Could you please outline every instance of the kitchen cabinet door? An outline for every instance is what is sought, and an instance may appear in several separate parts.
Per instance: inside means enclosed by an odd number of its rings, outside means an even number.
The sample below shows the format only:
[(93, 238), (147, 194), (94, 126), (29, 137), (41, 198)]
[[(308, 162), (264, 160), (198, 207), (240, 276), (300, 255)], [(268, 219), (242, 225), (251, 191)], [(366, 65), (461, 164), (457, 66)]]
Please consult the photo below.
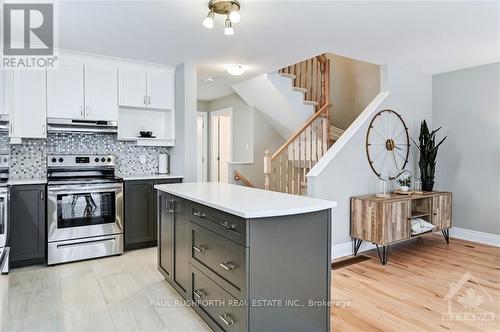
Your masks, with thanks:
[(119, 71), (119, 106), (129, 107), (144, 108), (147, 106), (147, 93), (146, 89), (147, 79), (147, 75), (145, 70), (141, 70), (120, 68)]
[(440, 230), (450, 228), (452, 225), (452, 195), (448, 193), (444, 194), (438, 195), (432, 197), (432, 209), (433, 213), (432, 218), (432, 223)]
[(147, 104), (147, 108), (163, 109), (167, 109), (172, 110), (174, 105), (174, 75), (172, 71), (159, 70), (157, 71), (149, 71), (147, 75), (148, 76), (147, 85), (147, 97), (148, 95)]
[(173, 208), (174, 212), (173, 225), (173, 274), (172, 279), (174, 288), (186, 299), (188, 294), (187, 294), (189, 283), (189, 260), (191, 247), (189, 241), (189, 223), (190, 205), (189, 201), (173, 196)]
[(5, 72), (4, 70), (0, 70), (0, 115), (4, 114), (8, 114), (8, 110), (6, 107), (6, 105), (4, 95), (5, 93), (4, 88)]
[(10, 137), (19, 138), (46, 138), (46, 71), (36, 70), (22, 70), (5, 72), (5, 97), (10, 116)]
[(117, 68), (109, 65), (91, 64), (85, 64), (85, 119), (90, 120), (95, 120), (118, 121), (118, 112), (117, 91), (118, 87), (117, 80)]
[(10, 263), (12, 267), (43, 263), (46, 261), (45, 249), (47, 244), (46, 239), (46, 219), (45, 215), (46, 204), (45, 197), (46, 193), (45, 189), (45, 185), (20, 185), (11, 187), (10, 192), (9, 210), (10, 236)]
[(148, 247), (156, 245), (156, 222), (151, 221), (156, 215), (154, 208), (155, 195), (152, 180), (138, 180), (134, 181), (125, 181), (124, 189), (125, 209), (124, 231), (125, 239), (125, 249), (134, 249)]
[(84, 66), (83, 62), (76, 60), (62, 58), (59, 62), (58, 69), (47, 71), (47, 109), (48, 117), (70, 119), (84, 119)]
[(158, 199), (157, 204), (158, 210), (158, 230), (159, 234), (158, 239), (158, 269), (170, 283), (172, 279), (173, 271), (172, 261), (173, 259), (173, 221), (174, 215), (172, 209), (171, 196), (164, 193), (159, 193), (157, 197)]

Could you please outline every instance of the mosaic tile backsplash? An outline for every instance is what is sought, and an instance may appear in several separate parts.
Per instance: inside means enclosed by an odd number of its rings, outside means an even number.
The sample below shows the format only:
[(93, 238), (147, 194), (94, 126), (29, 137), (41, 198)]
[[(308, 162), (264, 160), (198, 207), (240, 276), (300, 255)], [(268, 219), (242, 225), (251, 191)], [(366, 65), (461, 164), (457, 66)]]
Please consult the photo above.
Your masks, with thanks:
[[(46, 156), (52, 154), (114, 154), (117, 158), (117, 172), (124, 175), (135, 174), (153, 174), (158, 172), (158, 155), (161, 153), (168, 153), (168, 148), (164, 147), (148, 147), (138, 146), (131, 142), (122, 141), (118, 141), (116, 135), (108, 134), (86, 133), (49, 133), (47, 139), (23, 139), (22, 144), (10, 145), (10, 154), (9, 177), (12, 179), (21, 179), (42, 178), (46, 177)], [(9, 147), (8, 138), (5, 133), (0, 136), (0, 151), (9, 151)], [(146, 163), (140, 163), (140, 155), (146, 156)]]

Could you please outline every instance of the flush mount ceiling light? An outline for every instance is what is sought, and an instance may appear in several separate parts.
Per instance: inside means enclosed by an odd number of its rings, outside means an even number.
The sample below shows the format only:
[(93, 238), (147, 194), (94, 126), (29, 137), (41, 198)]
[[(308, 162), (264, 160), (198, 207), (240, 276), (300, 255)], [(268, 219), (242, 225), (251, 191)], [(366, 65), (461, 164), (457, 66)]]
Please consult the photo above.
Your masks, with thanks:
[(203, 82), (207, 83), (211, 83), (215, 81), (214, 77), (209, 76), (205, 78), (204, 77)]
[(224, 27), (225, 27), (224, 32), (225, 35), (234, 35), (234, 30), (231, 24), (240, 22), (241, 18), (239, 11), (240, 11), (240, 5), (239, 1), (235, 0), (210, 0), (208, 4), (209, 11), (206, 17), (203, 21), (203, 25), (208, 29), (212, 29), (214, 25), (214, 20), (215, 14), (223, 15), (226, 16)]
[(224, 66), (225, 70), (230, 74), (236, 76), (242, 75), (248, 68), (247, 66), (239, 64), (228, 64)]

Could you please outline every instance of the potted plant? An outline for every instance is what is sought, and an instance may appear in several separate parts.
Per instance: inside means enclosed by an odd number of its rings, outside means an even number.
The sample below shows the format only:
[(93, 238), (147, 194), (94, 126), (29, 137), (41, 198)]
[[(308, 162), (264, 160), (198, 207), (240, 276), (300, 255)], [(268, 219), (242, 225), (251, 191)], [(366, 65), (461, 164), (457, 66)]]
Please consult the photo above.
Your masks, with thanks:
[(425, 119), (421, 124), (419, 139), (419, 145), (412, 139), (413, 142), (419, 150), (420, 152), (419, 164), (422, 188), (423, 191), (432, 191), (434, 184), (434, 179), (436, 163), (437, 152), (440, 145), (444, 142), (447, 137), (443, 138), (439, 143), (435, 144), (435, 138), (436, 134), (441, 128), (441, 127), (431, 132), (429, 130)]

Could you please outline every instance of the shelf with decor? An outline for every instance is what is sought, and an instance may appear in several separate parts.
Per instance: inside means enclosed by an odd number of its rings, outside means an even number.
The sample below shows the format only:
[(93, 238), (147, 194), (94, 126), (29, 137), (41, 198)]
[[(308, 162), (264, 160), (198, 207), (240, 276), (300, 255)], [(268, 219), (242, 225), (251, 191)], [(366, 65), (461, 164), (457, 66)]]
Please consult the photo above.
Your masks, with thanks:
[[(170, 147), (175, 145), (175, 118), (174, 111), (170, 110), (143, 109), (120, 108), (119, 113), (118, 140), (128, 141), (132, 141), (141, 146), (163, 146)], [(142, 137), (140, 133), (142, 131), (151, 132), (151, 137)]]

